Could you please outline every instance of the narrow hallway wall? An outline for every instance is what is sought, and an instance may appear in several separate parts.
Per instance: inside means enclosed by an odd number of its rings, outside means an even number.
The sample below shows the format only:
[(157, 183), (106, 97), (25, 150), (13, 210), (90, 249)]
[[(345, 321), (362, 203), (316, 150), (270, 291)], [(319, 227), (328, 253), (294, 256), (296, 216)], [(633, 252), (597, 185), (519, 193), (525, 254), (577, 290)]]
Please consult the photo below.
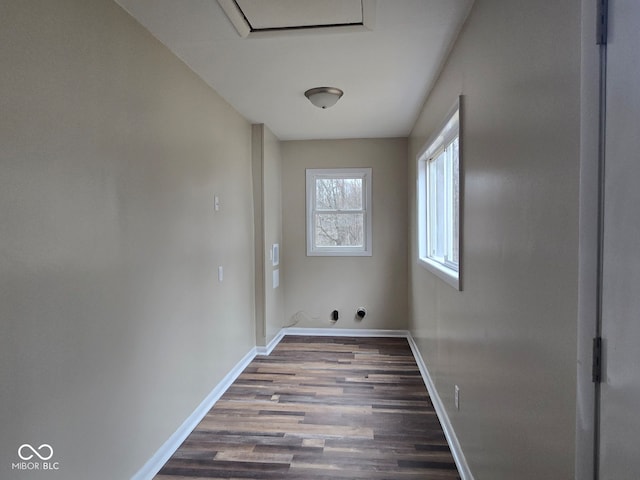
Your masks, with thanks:
[[(410, 225), (410, 327), (429, 368), (476, 480), (509, 480), (568, 479), (574, 477), (576, 384), (579, 148), (580, 144), (580, 2), (477, 0), (411, 135), (409, 151)], [(416, 156), (428, 137), (436, 131), (459, 95), (462, 99), (463, 234), (462, 251), (462, 293), (448, 286), (417, 263), (416, 228)], [(460, 411), (454, 408), (454, 385), (460, 387)]]
[[(33, 479), (34, 472), (14, 469), (20, 444), (50, 444), (59, 469), (41, 473), (44, 479), (129, 479), (173, 433), (231, 368), (255, 345), (253, 298), (253, 212), (251, 190), (251, 125), (112, 0), (23, 0), (0, 3), (0, 24), (0, 260), (0, 478)], [(218, 282), (217, 267), (224, 266), (224, 282)], [(214, 196), (219, 195), (221, 210), (214, 212)]]

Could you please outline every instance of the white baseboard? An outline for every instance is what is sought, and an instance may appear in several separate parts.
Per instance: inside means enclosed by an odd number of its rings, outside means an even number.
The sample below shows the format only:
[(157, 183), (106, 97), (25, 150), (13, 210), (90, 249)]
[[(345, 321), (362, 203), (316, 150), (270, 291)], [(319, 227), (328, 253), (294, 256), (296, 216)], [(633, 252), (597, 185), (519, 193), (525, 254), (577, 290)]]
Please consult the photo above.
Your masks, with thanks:
[(446, 411), (433, 382), (420, 352), (412, 336), (410, 335), (406, 336), (426, 386), (438, 418), (442, 427), (462, 480), (474, 480), (472, 474), (468, 465)]
[(450, 448), (462, 480), (474, 480), (443, 404), (440, 398), (423, 359), (410, 332), (405, 330), (359, 329), (305, 328), (284, 328), (264, 347), (255, 347), (242, 358), (183, 423), (174, 433), (132, 478), (132, 480), (151, 480), (175, 452), (182, 443), (247, 366), (258, 355), (269, 355), (282, 339), (286, 335), (334, 336), (367, 337), (398, 337), (407, 338), (417, 364)]
[(356, 337), (407, 337), (410, 333), (405, 330), (368, 329), (344, 329), (322, 328), (297, 328), (291, 327), (282, 329), (283, 335), (299, 335), (322, 336), (333, 336)]
[(195, 410), (144, 465), (132, 478), (132, 480), (150, 480), (155, 476), (188, 436), (195, 428), (213, 406), (220, 398), (255, 357), (258, 352), (254, 346), (232, 369), (213, 389)]
[(278, 344), (281, 341), (285, 334), (282, 328), (271, 341), (264, 347), (256, 347), (257, 355), (269, 355), (272, 351)]

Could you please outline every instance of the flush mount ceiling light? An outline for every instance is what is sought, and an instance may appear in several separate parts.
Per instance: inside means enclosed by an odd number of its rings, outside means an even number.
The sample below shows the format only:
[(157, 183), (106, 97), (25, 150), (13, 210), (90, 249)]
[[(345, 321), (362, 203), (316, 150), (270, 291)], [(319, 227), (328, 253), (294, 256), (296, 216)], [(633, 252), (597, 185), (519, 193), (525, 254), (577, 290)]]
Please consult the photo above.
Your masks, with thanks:
[(309, 99), (312, 104), (320, 108), (325, 109), (335, 105), (338, 100), (342, 97), (343, 91), (334, 87), (318, 87), (307, 90), (304, 95)]

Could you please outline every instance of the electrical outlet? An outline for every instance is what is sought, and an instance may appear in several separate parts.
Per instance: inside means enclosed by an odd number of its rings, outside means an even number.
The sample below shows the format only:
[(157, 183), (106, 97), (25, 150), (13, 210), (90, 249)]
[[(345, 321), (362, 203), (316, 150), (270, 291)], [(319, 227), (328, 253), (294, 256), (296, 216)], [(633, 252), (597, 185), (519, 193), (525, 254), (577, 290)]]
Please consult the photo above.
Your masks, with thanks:
[(454, 390), (454, 399), (456, 411), (460, 409), (460, 390), (458, 385), (455, 385)]

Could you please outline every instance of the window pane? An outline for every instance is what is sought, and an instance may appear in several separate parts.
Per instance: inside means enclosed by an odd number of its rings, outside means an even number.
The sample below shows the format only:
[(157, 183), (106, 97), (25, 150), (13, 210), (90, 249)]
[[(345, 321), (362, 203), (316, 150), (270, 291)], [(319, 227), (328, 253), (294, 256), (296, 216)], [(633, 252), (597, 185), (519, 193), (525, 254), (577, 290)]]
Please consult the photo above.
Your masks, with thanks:
[(430, 228), (430, 243), (431, 247), (430, 256), (439, 259), (443, 259), (445, 254), (445, 153), (443, 152), (430, 162), (430, 200), (431, 206), (430, 211), (431, 215)]
[(362, 178), (316, 178), (316, 210), (363, 210), (363, 201)]
[(364, 214), (326, 213), (316, 213), (315, 230), (315, 244), (320, 247), (338, 246), (357, 247), (363, 247)]

